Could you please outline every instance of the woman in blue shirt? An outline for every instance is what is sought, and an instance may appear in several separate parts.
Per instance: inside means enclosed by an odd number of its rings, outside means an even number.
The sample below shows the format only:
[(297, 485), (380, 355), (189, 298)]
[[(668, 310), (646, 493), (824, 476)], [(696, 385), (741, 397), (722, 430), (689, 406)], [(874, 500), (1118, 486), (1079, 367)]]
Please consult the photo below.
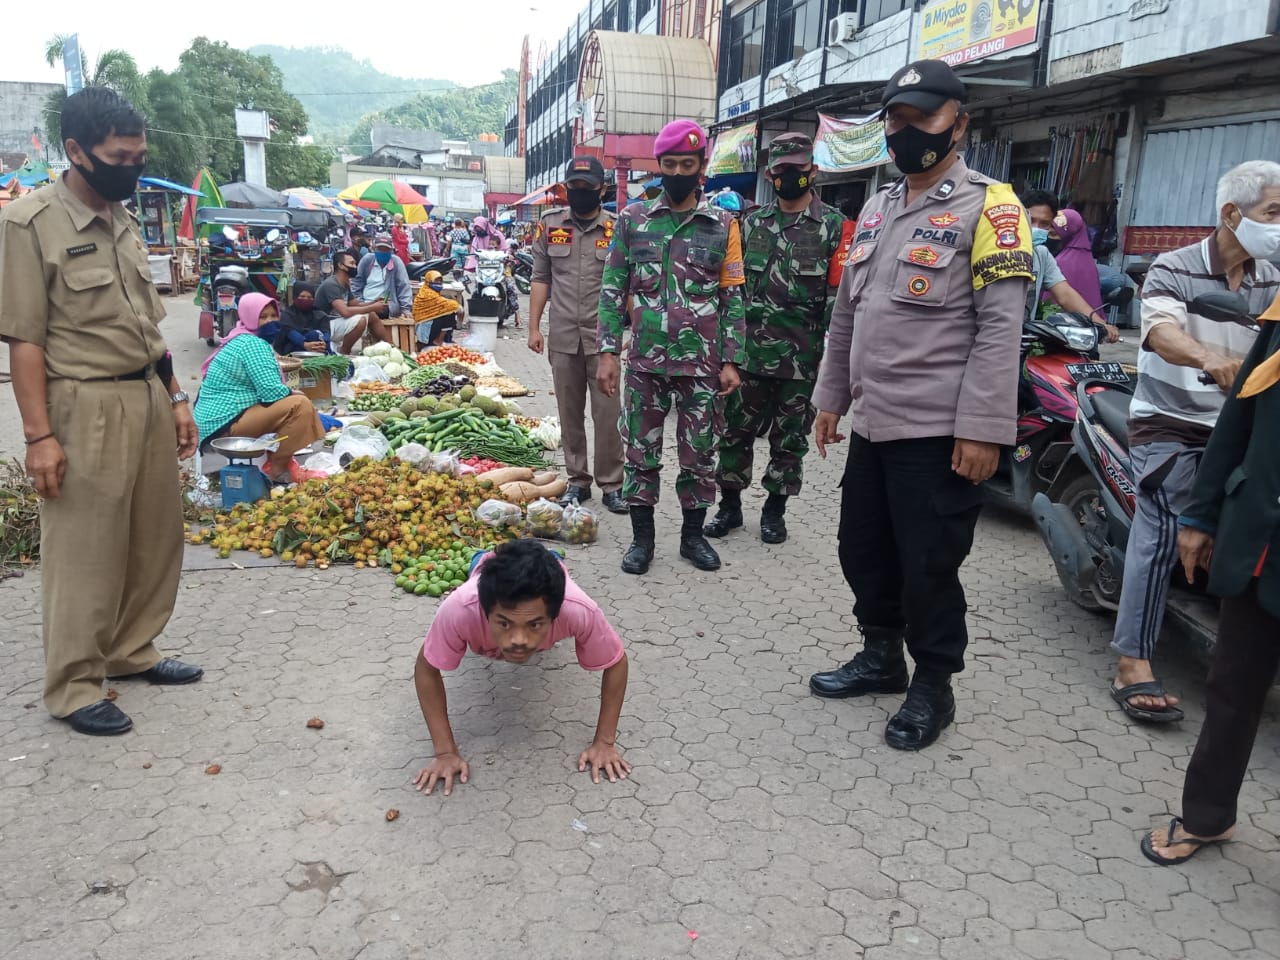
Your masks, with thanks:
[(295, 467), (293, 454), (323, 437), (325, 432), (318, 413), (308, 397), (292, 391), (285, 385), (272, 347), (258, 336), (259, 325), (277, 320), (278, 312), (275, 301), (257, 292), (241, 296), (238, 308), (239, 320), (221, 346), (204, 364), (202, 385), (193, 411), (202, 444), (221, 436), (257, 437), (267, 433), (275, 433), (285, 438), (275, 452), (269, 455), (264, 471), (272, 480), (290, 480)]

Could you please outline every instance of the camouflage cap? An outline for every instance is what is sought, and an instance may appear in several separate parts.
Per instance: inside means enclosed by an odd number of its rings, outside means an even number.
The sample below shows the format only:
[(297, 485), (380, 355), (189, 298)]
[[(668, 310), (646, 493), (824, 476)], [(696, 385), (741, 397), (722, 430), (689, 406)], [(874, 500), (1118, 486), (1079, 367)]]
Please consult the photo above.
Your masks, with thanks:
[(786, 165), (809, 166), (813, 161), (813, 141), (809, 136), (798, 133), (784, 133), (774, 138), (769, 145), (769, 169)]

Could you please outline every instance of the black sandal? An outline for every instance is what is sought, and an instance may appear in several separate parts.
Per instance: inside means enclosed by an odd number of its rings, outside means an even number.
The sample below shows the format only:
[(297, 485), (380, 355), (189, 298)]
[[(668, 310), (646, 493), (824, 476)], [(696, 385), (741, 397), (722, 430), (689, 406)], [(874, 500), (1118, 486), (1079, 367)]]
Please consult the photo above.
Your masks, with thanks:
[(1147, 859), (1160, 866), (1170, 866), (1183, 863), (1191, 859), (1204, 847), (1228, 842), (1232, 838), (1204, 839), (1189, 837), (1174, 840), (1177, 825), (1184, 823), (1180, 817), (1172, 817), (1168, 830), (1168, 838), (1165, 846), (1192, 845), (1191, 851), (1184, 856), (1173, 858), (1160, 857), (1155, 851), (1151, 832), (1145, 833), (1140, 843), (1140, 850)]
[(1168, 706), (1158, 710), (1150, 710), (1132, 705), (1128, 699), (1134, 696), (1162, 697), (1167, 695), (1161, 681), (1154, 680), (1132, 684), (1121, 688), (1110, 687), (1111, 696), (1131, 719), (1152, 723), (1165, 723), (1181, 721), (1184, 717), (1184, 713), (1180, 708)]

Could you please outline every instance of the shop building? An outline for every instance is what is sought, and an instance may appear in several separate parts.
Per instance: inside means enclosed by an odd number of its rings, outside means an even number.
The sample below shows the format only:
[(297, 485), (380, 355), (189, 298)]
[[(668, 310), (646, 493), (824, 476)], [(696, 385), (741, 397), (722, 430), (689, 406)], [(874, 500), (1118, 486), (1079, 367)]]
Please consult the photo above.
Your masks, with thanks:
[[(880, 148), (880, 132), (874, 123), (858, 123), (874, 112), (885, 82), (896, 69), (916, 58), (944, 58), (969, 85), (972, 120), (965, 158), (972, 167), (1022, 188), (1050, 188), (1081, 209), (1089, 223), (1114, 236), (1115, 258), (1145, 258), (1203, 235), (1216, 219), (1212, 195), (1218, 175), (1241, 160), (1280, 156), (1280, 37), (1276, 37), (1280, 8), (1253, 0), (1223, 0), (1208, 8), (1181, 0), (1015, 0), (1009, 3), (934, 0), (915, 9), (904, 0), (734, 0), (726, 4), (719, 59), (716, 129), (744, 157), (740, 144), (754, 137), (758, 169), (764, 148), (777, 133), (792, 130), (818, 135), (827, 160), (822, 178), (824, 199), (854, 205), (895, 172)], [(768, 197), (768, 183), (760, 178), (756, 199)]]

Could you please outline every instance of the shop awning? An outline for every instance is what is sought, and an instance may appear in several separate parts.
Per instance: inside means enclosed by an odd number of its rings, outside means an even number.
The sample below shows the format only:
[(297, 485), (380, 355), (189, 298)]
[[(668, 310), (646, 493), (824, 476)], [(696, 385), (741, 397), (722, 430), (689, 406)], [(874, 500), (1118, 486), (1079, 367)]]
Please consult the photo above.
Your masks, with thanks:
[(160, 178), (152, 177), (141, 177), (138, 182), (144, 186), (167, 191), (181, 193), (190, 196), (206, 196), (198, 190)]
[(542, 205), (554, 202), (555, 196), (555, 185), (551, 185), (533, 190), (516, 200), (511, 204), (512, 206), (533, 205)]

